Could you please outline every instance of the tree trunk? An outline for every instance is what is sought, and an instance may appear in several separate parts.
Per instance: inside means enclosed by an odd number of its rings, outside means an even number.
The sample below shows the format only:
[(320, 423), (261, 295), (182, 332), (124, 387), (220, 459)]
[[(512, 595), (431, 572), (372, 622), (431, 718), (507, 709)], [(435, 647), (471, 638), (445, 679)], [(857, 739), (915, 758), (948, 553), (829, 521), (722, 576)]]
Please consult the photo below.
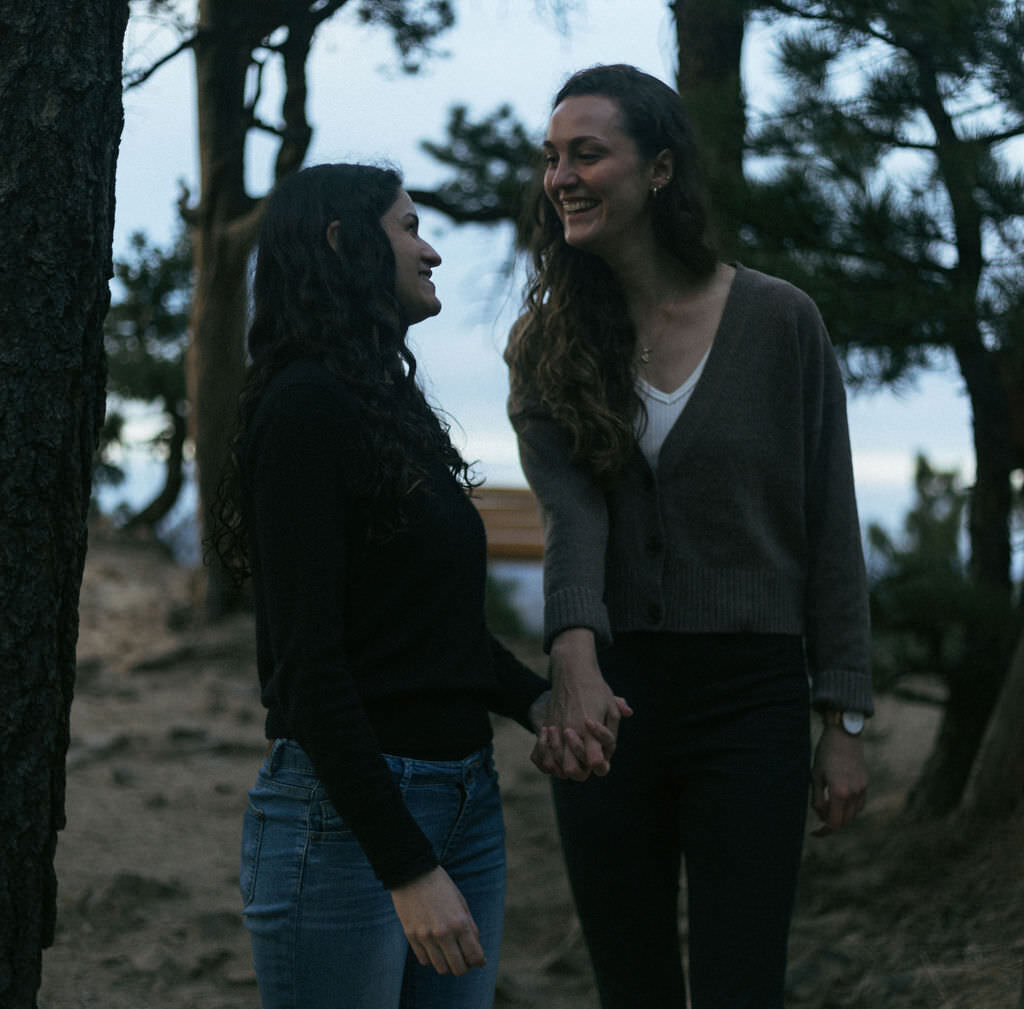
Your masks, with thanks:
[(1014, 465), (1008, 402), (994, 355), (982, 347), (980, 337), (968, 347), (957, 347), (956, 353), (972, 405), (976, 476), (968, 507), (971, 582), (980, 600), (967, 633), (966, 648), (971, 660), (968, 673), (951, 679), (945, 713), (935, 747), (910, 794), (908, 808), (914, 814), (941, 815), (952, 811), (960, 802), (1006, 674), (1010, 644), (1006, 633), (1012, 625), (1010, 522), (1012, 503), (1010, 476)]
[(1024, 345), (1017, 353), (1007, 350), (997, 351), (997, 363), (1002, 387), (1007, 398), (1011, 431), (1010, 435), (1013, 455), (1013, 469), (1024, 469)]
[(1008, 818), (1018, 810), (1024, 797), (1024, 735), (1021, 731), (1021, 714), (1024, 710), (1024, 632), (1019, 638), (1003, 689), (990, 719), (961, 804), (961, 811), (968, 818), (983, 817)]
[(750, 0), (718, 0), (714, 4), (701, 0), (677, 0), (670, 4), (676, 24), (678, 59), (677, 86), (697, 135), (710, 197), (717, 241), (725, 258), (733, 258), (738, 248), (738, 223), (745, 186), (743, 169), (746, 123), (745, 105), (741, 82), (741, 57), (746, 15)]
[(910, 796), (911, 811), (942, 815), (957, 807), (1005, 676), (1009, 655), (1007, 637), (1011, 617), (1010, 524), (1012, 497), (1010, 478), (1014, 462), (1010, 409), (997, 354), (985, 347), (978, 316), (979, 297), (985, 265), (982, 210), (978, 197), (978, 181), (983, 175), (979, 151), (960, 138), (945, 102), (933, 53), (912, 50), (917, 65), (922, 107), (935, 132), (938, 169), (950, 199), (958, 259), (953, 275), (950, 309), (951, 342), (970, 400), (977, 476), (969, 500), (970, 578), (980, 602), (967, 633), (966, 648), (971, 660), (970, 672), (953, 679), (936, 746)]
[(164, 408), (171, 418), (171, 429), (167, 444), (168, 459), (166, 464), (164, 485), (153, 499), (143, 508), (126, 522), (125, 529), (136, 529), (142, 527), (152, 529), (167, 516), (177, 502), (184, 484), (184, 448), (188, 432), (187, 420), (174, 403), (165, 402)]
[[(205, 535), (237, 419), (238, 399), (244, 381), (248, 267), (262, 207), (245, 189), (245, 139), (253, 124), (253, 112), (246, 100), (246, 82), (255, 46), (281, 24), (282, 11), (272, 4), (255, 4), (247, 0), (200, 0), (197, 42), (195, 46), (200, 166), (200, 199), (198, 207), (187, 214), (192, 231), (196, 275), (191, 324), (192, 341), (187, 358), (187, 378), (196, 457), (200, 531)], [(300, 167), (312, 135), (305, 114), (305, 66), (315, 30), (340, 4), (335, 0), (311, 13), (296, 13), (283, 23), (288, 35), (280, 47), (285, 66), (285, 92), (282, 102), (283, 129), (275, 167), (276, 180)], [(209, 558), (204, 606), (206, 620), (216, 620), (238, 606), (244, 598), (215, 555)]]
[(41, 975), (41, 950), (53, 942), (56, 911), (56, 882), (53, 865), (57, 832), (64, 824), (65, 763), (74, 680), (79, 593), (84, 562), (92, 461), (104, 412), (103, 319), (109, 305), (115, 165), (122, 123), (121, 55), (128, 10), (126, 0), (0, 0), (0, 35), (5, 41), (0, 71), (0, 112), (5, 152), (0, 201), (0, 453), (0, 869), (0, 1004), (7, 1009), (34, 1008)]
[[(232, 431), (236, 427), (238, 398), (244, 378), (244, 340), (246, 321), (246, 270), (254, 236), (253, 201), (246, 192), (244, 177), (245, 139), (252, 120), (245, 103), (245, 82), (254, 42), (234, 1), (201, 0), (199, 7), (199, 39), (195, 47), (200, 167), (200, 203), (190, 217), (196, 281), (193, 294), (190, 347), (187, 357), (188, 394), (196, 461), (200, 532), (205, 537), (209, 530), (208, 511), (213, 506)], [(239, 600), (229, 576), (214, 556), (208, 569), (204, 607), (207, 619), (216, 619), (230, 611)]]
[[(235, 234), (229, 225), (218, 221), (203, 221), (193, 237), (197, 273), (192, 308), (192, 341), (187, 358), (187, 375), (197, 473), (200, 531), (204, 538), (209, 530), (209, 511), (216, 502), (218, 487), (227, 457), (231, 436), (236, 428), (238, 399), (244, 380), (244, 344), (247, 304), (246, 268), (253, 241), (246, 228)], [(234, 610), (242, 597), (215, 555), (209, 558), (203, 607), (205, 619), (215, 620)]]

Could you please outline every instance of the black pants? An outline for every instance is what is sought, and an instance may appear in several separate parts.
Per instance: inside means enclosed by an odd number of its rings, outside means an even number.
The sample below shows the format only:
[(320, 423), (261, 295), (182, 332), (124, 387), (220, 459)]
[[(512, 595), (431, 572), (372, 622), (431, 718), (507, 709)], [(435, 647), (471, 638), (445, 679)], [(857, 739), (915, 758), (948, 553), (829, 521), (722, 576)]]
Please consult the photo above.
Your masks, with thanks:
[(585, 782), (553, 781), (555, 806), (570, 881), (604, 1009), (684, 1009), (686, 998), (678, 926), (680, 861), (685, 857), (689, 928), (689, 977), (693, 1009), (782, 1009), (787, 941), (805, 825), (809, 778), (809, 698), (801, 640), (789, 635), (621, 635), (600, 661), (609, 685), (633, 705), (636, 715), (623, 721), (610, 775)]

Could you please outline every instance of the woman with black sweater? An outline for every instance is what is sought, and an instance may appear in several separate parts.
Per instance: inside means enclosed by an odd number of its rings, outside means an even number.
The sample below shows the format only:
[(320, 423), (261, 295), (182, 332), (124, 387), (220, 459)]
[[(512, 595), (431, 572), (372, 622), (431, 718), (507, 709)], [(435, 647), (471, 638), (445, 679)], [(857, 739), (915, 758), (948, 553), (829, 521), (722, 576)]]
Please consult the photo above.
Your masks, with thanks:
[(234, 471), (222, 496), (222, 553), (253, 576), (260, 684), (270, 745), (244, 820), (241, 887), (263, 1009), (481, 1009), (492, 1004), (501, 934), (504, 891), (504, 832), (491, 747), (490, 711), (501, 712), (535, 732), (546, 709), (546, 682), (524, 667), (487, 632), (484, 619), (485, 541), (483, 525), (470, 500), (470, 472), (416, 383), (416, 362), (405, 341), (408, 326), (441, 311), (430, 274), (441, 258), (418, 233), (418, 216), (395, 171), (361, 165), (320, 165), (286, 179), (270, 196), (263, 220), (254, 279), (254, 314), (248, 341), (251, 365), (243, 397)]

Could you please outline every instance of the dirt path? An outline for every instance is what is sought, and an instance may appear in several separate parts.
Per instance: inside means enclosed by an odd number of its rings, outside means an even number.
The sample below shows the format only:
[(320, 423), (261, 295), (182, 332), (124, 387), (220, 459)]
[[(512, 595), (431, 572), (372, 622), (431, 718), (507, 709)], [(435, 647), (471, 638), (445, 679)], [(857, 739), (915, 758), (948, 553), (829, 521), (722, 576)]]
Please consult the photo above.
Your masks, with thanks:
[[(68, 824), (58, 846), (60, 916), (56, 946), (45, 954), (41, 1009), (257, 1009), (258, 997), (239, 911), (236, 877), (239, 828), (246, 793), (262, 753), (262, 713), (256, 692), (251, 626), (244, 618), (210, 632), (173, 627), (187, 610), (190, 577), (155, 548), (93, 535), (82, 595), (79, 680), (73, 711), (68, 787)], [(825, 841), (809, 838), (791, 950), (789, 1009), (1015, 1009), (1024, 949), (1024, 822), (974, 837), (947, 825), (911, 828), (898, 818), (903, 797), (930, 745), (938, 717), (932, 708), (885, 701), (867, 736), (874, 781), (869, 809), (855, 832)], [(597, 1004), (561, 866), (546, 783), (528, 761), (530, 741), (520, 728), (503, 721), (496, 725), (496, 745), (508, 827), (509, 898), (497, 1007), (595, 1009)]]

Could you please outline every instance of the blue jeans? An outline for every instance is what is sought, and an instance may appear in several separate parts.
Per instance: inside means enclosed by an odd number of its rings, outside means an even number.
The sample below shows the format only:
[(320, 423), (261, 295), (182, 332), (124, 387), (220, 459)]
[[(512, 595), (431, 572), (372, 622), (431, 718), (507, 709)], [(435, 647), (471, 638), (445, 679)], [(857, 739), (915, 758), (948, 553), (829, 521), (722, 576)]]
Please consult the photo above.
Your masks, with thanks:
[(463, 976), (439, 975), (430, 967), (422, 967), (412, 954), (387, 889), (379, 882), (359, 844), (331, 804), (304, 751), (292, 740), (278, 740), (261, 768), (244, 818), (240, 886), (263, 1009), (488, 1009), (493, 1003), (503, 922), (505, 887), (504, 829), (497, 780), (490, 745), (460, 761), (436, 762), (386, 756), (409, 810), (434, 847), (440, 862), (463, 894), (479, 929), (487, 964)]

